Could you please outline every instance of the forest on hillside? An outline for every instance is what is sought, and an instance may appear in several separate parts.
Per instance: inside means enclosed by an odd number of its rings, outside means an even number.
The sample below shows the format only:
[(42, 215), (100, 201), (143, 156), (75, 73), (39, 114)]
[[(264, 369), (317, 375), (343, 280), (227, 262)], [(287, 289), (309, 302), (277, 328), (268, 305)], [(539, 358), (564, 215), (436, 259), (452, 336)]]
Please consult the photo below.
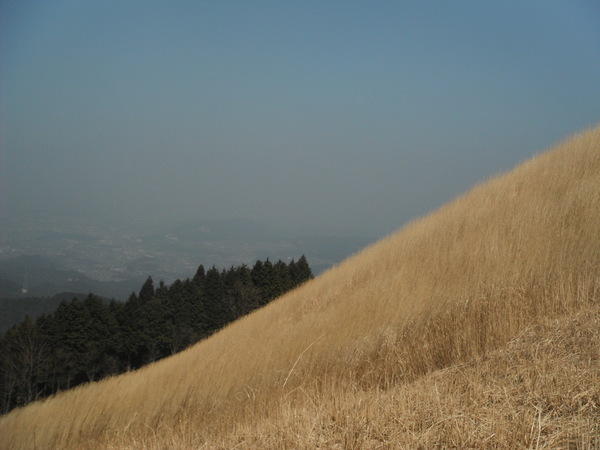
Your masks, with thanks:
[(286, 262), (257, 261), (252, 268), (245, 265), (220, 270), (213, 266), (207, 271), (201, 264), (192, 279), (177, 280), (169, 286), (161, 281), (157, 287), (150, 276), (137, 293), (132, 293), (126, 302), (112, 300), (108, 302), (91, 293), (83, 300), (74, 297), (70, 302), (63, 301), (53, 313), (40, 316), (35, 320), (27, 317), (0, 337), (0, 412), (5, 413), (14, 408), (81, 384), (142, 367), (147, 364), (178, 352), (207, 337), (229, 323), (265, 305), (275, 298), (312, 278), (313, 273), (304, 255), (297, 261)]

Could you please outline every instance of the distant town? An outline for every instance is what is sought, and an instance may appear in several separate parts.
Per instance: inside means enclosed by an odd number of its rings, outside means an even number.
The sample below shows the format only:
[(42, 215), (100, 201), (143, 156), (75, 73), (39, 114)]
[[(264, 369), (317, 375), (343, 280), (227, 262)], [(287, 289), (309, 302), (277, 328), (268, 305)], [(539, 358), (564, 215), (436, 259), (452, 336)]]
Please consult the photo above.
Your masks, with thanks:
[(252, 265), (257, 259), (266, 259), (288, 261), (303, 254), (307, 257), (316, 275), (373, 241), (374, 237), (356, 236), (322, 236), (285, 232), (257, 222), (246, 220), (211, 221), (207, 220), (190, 221), (172, 225), (128, 224), (94, 218), (44, 217), (34, 220), (8, 220), (4, 226), (0, 242), (0, 298), (13, 297), (17, 289), (21, 295), (53, 295), (83, 279), (89, 279), (103, 283), (104, 288), (118, 282), (120, 289), (108, 288), (96, 294), (121, 297), (139, 286), (141, 280), (148, 276), (170, 283), (176, 279), (192, 276), (200, 264), (222, 268), (243, 264)]

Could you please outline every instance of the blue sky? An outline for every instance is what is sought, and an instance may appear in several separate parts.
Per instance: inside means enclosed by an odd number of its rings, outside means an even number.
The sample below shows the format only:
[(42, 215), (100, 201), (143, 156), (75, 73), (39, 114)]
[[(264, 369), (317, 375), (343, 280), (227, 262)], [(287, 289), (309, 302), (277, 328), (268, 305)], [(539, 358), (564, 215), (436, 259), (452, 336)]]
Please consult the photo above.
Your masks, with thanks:
[(249, 218), (293, 229), (384, 234), (454, 198), (474, 184), (513, 166), (600, 120), (600, 3), (593, 1), (342, 2), (208, 1), (52, 1), (4, 0), (0, 5), (0, 161), (1, 217), (31, 217), (35, 214), (99, 215), (130, 220)]

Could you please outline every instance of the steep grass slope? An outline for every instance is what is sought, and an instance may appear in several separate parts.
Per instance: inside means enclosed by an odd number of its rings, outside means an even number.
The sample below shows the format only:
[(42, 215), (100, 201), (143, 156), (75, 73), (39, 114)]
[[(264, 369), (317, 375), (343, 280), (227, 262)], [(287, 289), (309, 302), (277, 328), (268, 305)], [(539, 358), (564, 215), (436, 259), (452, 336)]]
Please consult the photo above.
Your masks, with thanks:
[(422, 446), (569, 446), (587, 448), (599, 445), (600, 361), (598, 338), (600, 286), (600, 131), (599, 127), (574, 137), (508, 173), (484, 183), (426, 217), (412, 223), (313, 280), (185, 352), (132, 373), (83, 387), (15, 411), (0, 420), (1, 448), (199, 448), (278, 448)]

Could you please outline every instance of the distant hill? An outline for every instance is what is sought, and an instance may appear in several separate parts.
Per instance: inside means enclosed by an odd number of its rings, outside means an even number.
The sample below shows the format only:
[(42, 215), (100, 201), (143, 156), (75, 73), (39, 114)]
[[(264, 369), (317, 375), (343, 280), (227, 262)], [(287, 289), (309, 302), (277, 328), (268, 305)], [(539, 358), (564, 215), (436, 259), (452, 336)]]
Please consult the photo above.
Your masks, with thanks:
[(24, 255), (0, 260), (0, 298), (17, 298), (48, 297), (63, 292), (72, 292), (86, 294), (92, 292), (102, 297), (124, 299), (141, 285), (145, 279), (144, 275), (122, 281), (99, 281), (91, 278), (77, 271), (65, 269), (58, 261), (52, 258), (35, 255)]
[(421, 448), (598, 448), (600, 444), (600, 349), (600, 131), (600, 126), (575, 136), (509, 172), (485, 182), (427, 216), (413, 222), (315, 278), (183, 352), (136, 371), (79, 388), (17, 410), (0, 418), (0, 448), (9, 448)]

